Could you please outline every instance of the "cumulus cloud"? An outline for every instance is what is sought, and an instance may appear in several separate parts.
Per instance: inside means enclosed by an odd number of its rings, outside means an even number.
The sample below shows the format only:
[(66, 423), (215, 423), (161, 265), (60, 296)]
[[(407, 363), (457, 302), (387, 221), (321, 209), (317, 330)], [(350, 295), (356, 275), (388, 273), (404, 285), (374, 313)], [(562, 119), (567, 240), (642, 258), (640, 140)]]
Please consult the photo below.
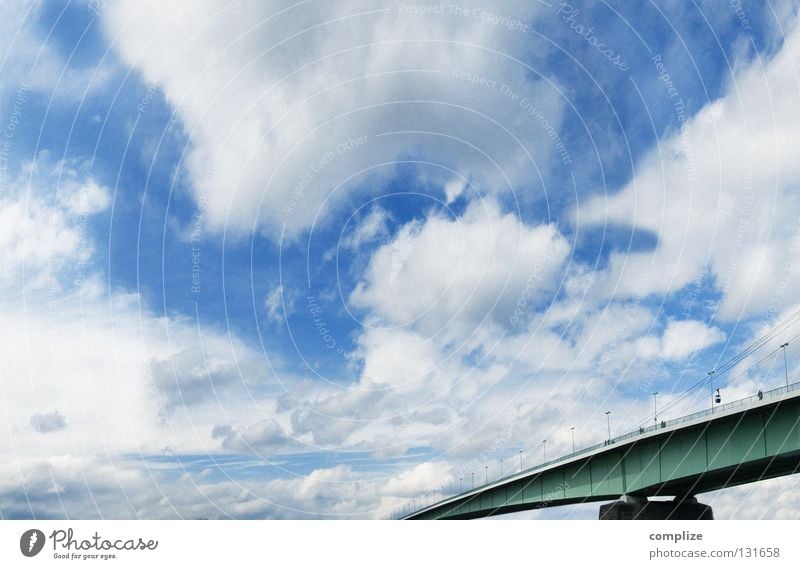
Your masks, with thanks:
[(671, 359), (681, 359), (718, 343), (723, 342), (726, 338), (725, 333), (718, 328), (708, 326), (702, 322), (691, 320), (687, 321), (671, 321), (664, 332), (662, 340), (663, 344), (662, 353), (664, 357)]
[(99, 184), (86, 173), (88, 164), (78, 161), (65, 161), (53, 162), (46, 153), (41, 153), (37, 160), (27, 163), (19, 173), (9, 181), (0, 200), (0, 247), (4, 261), (0, 269), (0, 287), (9, 292), (41, 290), (49, 287), (59, 289), (64, 281), (80, 280), (82, 269), (89, 261), (94, 249), (86, 224), (88, 218), (107, 209), (110, 203), (109, 190)]
[(228, 450), (247, 453), (256, 453), (260, 455), (268, 455), (279, 451), (286, 452), (292, 448), (292, 438), (288, 436), (282, 427), (273, 419), (264, 419), (239, 431), (230, 428), (226, 429), (221, 429), (215, 426), (212, 435), (218, 437), (223, 436), (222, 447)]
[[(359, 309), (365, 325), (357, 337), (357, 349), (349, 356), (358, 363), (358, 381), (341, 388), (318, 388), (300, 398), (307, 402), (291, 413), (292, 431), (309, 442), (327, 448), (345, 446), (367, 450), (379, 456), (396, 456), (415, 446), (433, 445), (463, 454), (495, 435), (495, 425), (467, 444), (451, 431), (458, 431), (465, 421), (485, 422), (497, 409), (503, 398), (481, 397), (487, 390), (508, 382), (509, 388), (496, 387), (501, 393), (514, 387), (513, 379), (541, 365), (522, 345), (534, 326), (534, 314), (549, 303), (559, 284), (569, 251), (567, 240), (551, 225), (527, 225), (514, 214), (504, 213), (492, 199), (470, 205), (461, 217), (430, 216), (423, 221), (410, 221), (370, 254), (365, 271), (349, 297), (350, 305)], [(560, 372), (568, 368), (572, 350), (559, 346), (560, 354), (549, 359)], [(514, 335), (517, 352), (506, 346), (506, 340)], [(531, 340), (531, 346), (545, 345), (538, 337)], [(556, 345), (562, 340), (555, 334)]]
[(372, 243), (376, 240), (387, 237), (389, 231), (387, 225), (390, 214), (383, 208), (377, 206), (370, 209), (366, 216), (358, 222), (355, 229), (341, 240), (341, 247), (346, 249), (358, 251), (364, 246)]
[[(82, 161), (51, 162), (44, 153), (36, 162), (25, 165), (0, 198), (0, 256), (4, 260), (0, 274), (0, 313), (5, 321), (18, 324), (0, 328), (0, 352), (5, 374), (15, 379), (3, 388), (8, 411), (4, 435), (15, 444), (7, 450), (19, 456), (40, 457), (54, 453), (159, 452), (164, 448), (203, 448), (213, 443), (206, 433), (225, 416), (225, 410), (240, 414), (240, 421), (253, 421), (271, 411), (266, 404), (255, 410), (249, 401), (263, 392), (265, 372), (257, 353), (236, 337), (207, 328), (179, 315), (168, 317), (153, 313), (138, 294), (109, 289), (93, 262), (94, 243), (89, 220), (109, 208), (109, 191), (91, 177)], [(202, 425), (205, 432), (195, 435), (193, 426)], [(52, 412), (31, 412), (40, 409), (58, 409)]]
[(384, 490), (387, 494), (408, 497), (415, 497), (431, 489), (440, 487), (452, 482), (451, 466), (445, 463), (424, 462), (389, 479), (384, 486)]
[(558, 288), (560, 270), (570, 251), (568, 242), (553, 225), (527, 226), (514, 215), (501, 212), (495, 202), (473, 203), (462, 217), (454, 218), (431, 216), (423, 223), (413, 222), (403, 227), (391, 242), (379, 248), (372, 256), (363, 278), (349, 297), (352, 305), (365, 310), (388, 326), (411, 326), (432, 333), (445, 327), (464, 330), (460, 323), (474, 327), (487, 318), (503, 326), (509, 326), (519, 306), (526, 309), (517, 319), (536, 307)]
[(683, 124), (682, 128), (661, 140), (637, 165), (634, 177), (617, 194), (595, 197), (577, 207), (576, 216), (584, 226), (604, 223), (630, 225), (657, 234), (658, 243), (653, 250), (636, 252), (619, 251), (612, 254), (604, 293), (625, 296), (653, 293), (673, 293), (709, 273), (722, 296), (719, 315), (731, 320), (772, 309), (778, 311), (797, 296), (800, 261), (800, 235), (796, 230), (796, 220), (800, 214), (800, 195), (795, 191), (800, 179), (800, 165), (793, 150), (800, 145), (800, 110), (796, 104), (798, 81), (796, 63), (800, 55), (800, 29), (794, 17), (780, 52), (767, 62), (758, 57), (741, 66), (730, 76), (725, 96), (708, 104)]
[(224, 481), (214, 480), (207, 468), (191, 469), (172, 461), (148, 462), (127, 457), (110, 460), (106, 457), (61, 455), (37, 459), (20, 459), (13, 465), (6, 463), (0, 464), (0, 514), (5, 519), (95, 519), (227, 519), (382, 518), (420, 492), (440, 487), (449, 467), (441, 463), (428, 463), (411, 466), (401, 465), (393, 476), (355, 469), (348, 465), (312, 469), (302, 476), (279, 478), (272, 476), (239, 480), (238, 467), (251, 468), (253, 463), (241, 464), (216, 456), (206, 464), (228, 475)]
[[(276, 234), (282, 227), (289, 235), (308, 227), (319, 215), (323, 220), (360, 185), (370, 188), (393, 174), (392, 161), (418, 156), (443, 168), (438, 170), (442, 185), (451, 178), (450, 169), (490, 190), (512, 188), (527, 181), (553, 151), (550, 129), (559, 127), (562, 107), (555, 84), (536, 77), (520, 58), (530, 58), (532, 36), (511, 32), (479, 17), (411, 13), (401, 4), (377, 1), (322, 3), (311, 8), (301, 5), (287, 7), (278, 2), (185, 2), (169, 4), (123, 0), (107, 4), (102, 12), (104, 28), (125, 62), (139, 71), (147, 82), (161, 90), (183, 124), (192, 144), (186, 163), (195, 196), (203, 196), (211, 229), (244, 232), (256, 226)], [(502, 12), (528, 23), (542, 7), (531, 2), (506, 2)], [(496, 13), (497, 6), (479, 3), (484, 12)], [(500, 83), (508, 84), (510, 91), (501, 94)], [(535, 118), (547, 120), (547, 130)]]
[(159, 396), (162, 417), (167, 417), (178, 407), (186, 408), (212, 399), (216, 399), (238, 379), (238, 372), (235, 361), (224, 347), (221, 354), (209, 346), (207, 338), (202, 350), (197, 348), (187, 348), (172, 354), (168, 358), (153, 360), (149, 365), (149, 373), (154, 386)]

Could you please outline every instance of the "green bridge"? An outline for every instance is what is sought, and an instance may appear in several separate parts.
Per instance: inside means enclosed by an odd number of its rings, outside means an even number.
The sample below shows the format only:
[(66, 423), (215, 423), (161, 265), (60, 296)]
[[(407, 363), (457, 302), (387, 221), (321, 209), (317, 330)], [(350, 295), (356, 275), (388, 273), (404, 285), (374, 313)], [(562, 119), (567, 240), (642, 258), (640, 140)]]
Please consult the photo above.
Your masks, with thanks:
[[(710, 508), (696, 503), (694, 496), (701, 493), (800, 472), (800, 382), (790, 385), (684, 417), (637, 430), (445, 499), (407, 515), (401, 519), (471, 519), (540, 508), (598, 501), (622, 500), (615, 504), (641, 513), (641, 507), (675, 504), (672, 511), (685, 504), (690, 511), (670, 517), (670, 511), (650, 512), (654, 519), (710, 517)], [(677, 500), (647, 502), (647, 497), (672, 496)], [(631, 515), (615, 513), (605, 516), (601, 507), (601, 517), (620, 519)]]

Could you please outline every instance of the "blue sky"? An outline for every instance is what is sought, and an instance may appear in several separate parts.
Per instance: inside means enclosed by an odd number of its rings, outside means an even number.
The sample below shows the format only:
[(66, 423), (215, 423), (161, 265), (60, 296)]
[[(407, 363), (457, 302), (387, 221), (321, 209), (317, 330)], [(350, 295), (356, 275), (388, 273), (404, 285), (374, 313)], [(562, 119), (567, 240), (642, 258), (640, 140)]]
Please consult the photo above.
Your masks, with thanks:
[[(800, 46), (795, 3), (490, 3), (420, 5), (380, 2), (175, 2), (14, 0), (3, 4), (0, 101), (3, 136), (0, 205), (0, 311), (3, 321), (4, 470), (0, 499), (2, 517), (381, 517), (483, 465), (499, 475), (499, 463), (537, 462), (544, 437), (552, 456), (569, 450), (571, 425), (586, 447), (603, 438), (608, 408), (620, 433), (651, 420), (653, 390), (671, 417), (704, 408), (708, 393), (676, 399), (713, 369), (797, 309), (799, 175), (793, 150), (800, 141), (796, 64)], [(773, 359), (745, 374), (758, 353), (730, 373), (729, 400), (779, 385), (784, 370)], [(736, 517), (743, 494), (789, 492), (786, 480), (720, 494), (715, 510)], [(529, 514), (542, 517), (595, 517), (594, 505)], [(765, 518), (794, 515), (772, 500)]]

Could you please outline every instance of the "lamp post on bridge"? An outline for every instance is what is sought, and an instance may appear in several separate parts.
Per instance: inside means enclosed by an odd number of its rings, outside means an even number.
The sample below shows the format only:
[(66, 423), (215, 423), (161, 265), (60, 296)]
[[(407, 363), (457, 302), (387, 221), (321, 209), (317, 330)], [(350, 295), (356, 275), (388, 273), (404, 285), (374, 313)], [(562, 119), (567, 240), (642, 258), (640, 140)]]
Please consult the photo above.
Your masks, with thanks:
[(521, 473), (523, 469), (523, 452), (521, 449), (519, 452), (519, 469)]
[(780, 346), (783, 350), (784, 359), (785, 365), (785, 369), (786, 387), (788, 388), (789, 384), (788, 373), (788, 362), (787, 358), (786, 349), (789, 344), (787, 341)]
[(504, 477), (503, 476), (503, 459), (500, 459), (500, 478)]
[(486, 465), (485, 468), (485, 484), (488, 484), (488, 465)]
[(713, 413), (714, 405), (714, 400), (715, 398), (714, 393), (713, 382), (715, 371), (716, 370), (713, 370), (707, 373), (710, 379), (711, 403), (711, 409)]
[(571, 428), (572, 449), (573, 455), (575, 452), (575, 443), (574, 432), (575, 428), (573, 425)]
[(471, 473), (472, 477), (472, 489), (474, 489), (475, 485), (475, 473), (473, 472)]
[(660, 393), (656, 391), (656, 392), (653, 393), (654, 401), (654, 425), (658, 426), (657, 425), (657, 395)]
[(608, 437), (608, 442), (610, 445), (611, 440), (610, 419), (610, 415), (611, 411), (610, 410), (605, 412), (606, 418), (607, 416)]
[(544, 463), (548, 462), (547, 461), (546, 448), (547, 443), (547, 439), (545, 439), (542, 441), (543, 445), (543, 449)]

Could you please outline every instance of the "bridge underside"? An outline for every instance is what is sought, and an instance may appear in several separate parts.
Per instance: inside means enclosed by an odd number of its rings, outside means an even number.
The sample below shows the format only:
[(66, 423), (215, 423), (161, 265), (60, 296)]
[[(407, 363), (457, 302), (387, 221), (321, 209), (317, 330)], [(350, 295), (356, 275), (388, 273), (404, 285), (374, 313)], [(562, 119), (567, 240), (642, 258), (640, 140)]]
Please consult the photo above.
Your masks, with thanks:
[(662, 433), (611, 448), (604, 452), (558, 464), (547, 470), (518, 475), (463, 495), (454, 497), (412, 515), (407, 519), (469, 519), (542, 508), (590, 502), (617, 500), (622, 495), (647, 497), (662, 496), (687, 496), (800, 472), (800, 402), (792, 399), (721, 417), (713, 417), (702, 423)]

